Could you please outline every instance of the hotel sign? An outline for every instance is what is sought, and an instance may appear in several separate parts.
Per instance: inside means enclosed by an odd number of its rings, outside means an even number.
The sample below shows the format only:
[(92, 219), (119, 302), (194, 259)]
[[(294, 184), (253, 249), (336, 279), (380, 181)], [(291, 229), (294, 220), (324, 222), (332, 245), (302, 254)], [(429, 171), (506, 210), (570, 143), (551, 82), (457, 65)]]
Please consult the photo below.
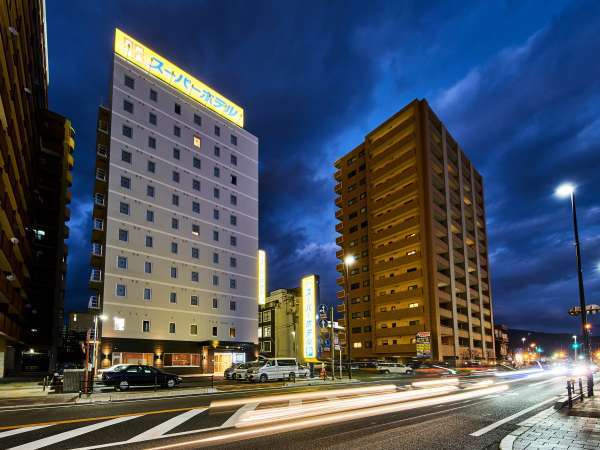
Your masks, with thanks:
[(302, 317), (301, 321), (303, 345), (303, 355), (305, 360), (317, 359), (317, 342), (318, 338), (317, 319), (317, 283), (315, 274), (302, 278), (302, 307), (301, 309)]
[(258, 305), (264, 305), (266, 301), (266, 254), (264, 250), (259, 250), (258, 253), (258, 300)]
[(184, 94), (221, 116), (241, 127), (244, 125), (244, 113), (243, 109), (203, 83), (190, 75), (163, 57), (154, 52), (120, 30), (116, 28), (115, 37), (115, 53)]

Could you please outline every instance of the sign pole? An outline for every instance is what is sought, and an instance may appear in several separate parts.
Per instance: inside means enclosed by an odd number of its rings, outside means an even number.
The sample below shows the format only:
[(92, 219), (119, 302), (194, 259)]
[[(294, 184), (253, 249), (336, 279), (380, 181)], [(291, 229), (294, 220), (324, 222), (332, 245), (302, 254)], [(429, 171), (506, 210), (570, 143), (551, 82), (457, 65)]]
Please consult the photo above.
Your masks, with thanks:
[(331, 318), (330, 327), (331, 330), (330, 335), (330, 343), (331, 357), (332, 377), (332, 381), (336, 380), (335, 379), (335, 350), (334, 327), (334, 310), (333, 306), (331, 307), (330, 308), (330, 314)]

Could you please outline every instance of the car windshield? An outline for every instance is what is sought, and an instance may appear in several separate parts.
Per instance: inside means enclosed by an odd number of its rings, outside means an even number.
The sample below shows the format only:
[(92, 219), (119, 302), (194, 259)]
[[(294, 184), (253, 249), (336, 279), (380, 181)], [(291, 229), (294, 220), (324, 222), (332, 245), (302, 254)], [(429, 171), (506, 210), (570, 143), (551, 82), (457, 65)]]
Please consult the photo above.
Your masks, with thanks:
[(109, 371), (118, 372), (124, 371), (130, 365), (123, 364), (118, 364), (120, 365), (115, 365), (105, 370)]

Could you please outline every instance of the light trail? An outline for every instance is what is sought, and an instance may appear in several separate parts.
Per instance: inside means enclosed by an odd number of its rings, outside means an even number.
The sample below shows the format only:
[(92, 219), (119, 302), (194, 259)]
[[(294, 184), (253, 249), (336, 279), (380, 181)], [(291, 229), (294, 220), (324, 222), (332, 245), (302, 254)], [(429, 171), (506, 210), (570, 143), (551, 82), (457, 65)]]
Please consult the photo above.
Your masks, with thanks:
[(411, 387), (429, 387), (443, 385), (459, 385), (459, 378), (440, 378), (438, 379), (428, 380), (424, 381), (420, 381), (411, 383)]

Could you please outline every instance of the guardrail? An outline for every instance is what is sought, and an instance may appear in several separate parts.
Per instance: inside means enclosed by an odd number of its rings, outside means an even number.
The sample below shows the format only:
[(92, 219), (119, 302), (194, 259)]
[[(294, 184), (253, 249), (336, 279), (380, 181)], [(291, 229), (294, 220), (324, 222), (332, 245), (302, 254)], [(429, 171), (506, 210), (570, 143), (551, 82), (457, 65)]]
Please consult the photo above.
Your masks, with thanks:
[(576, 390), (575, 379), (571, 379), (567, 380), (567, 388), (568, 404), (569, 408), (573, 408), (573, 401), (577, 400), (584, 401), (583, 385), (582, 378), (578, 378), (578, 383), (579, 393), (577, 394)]

